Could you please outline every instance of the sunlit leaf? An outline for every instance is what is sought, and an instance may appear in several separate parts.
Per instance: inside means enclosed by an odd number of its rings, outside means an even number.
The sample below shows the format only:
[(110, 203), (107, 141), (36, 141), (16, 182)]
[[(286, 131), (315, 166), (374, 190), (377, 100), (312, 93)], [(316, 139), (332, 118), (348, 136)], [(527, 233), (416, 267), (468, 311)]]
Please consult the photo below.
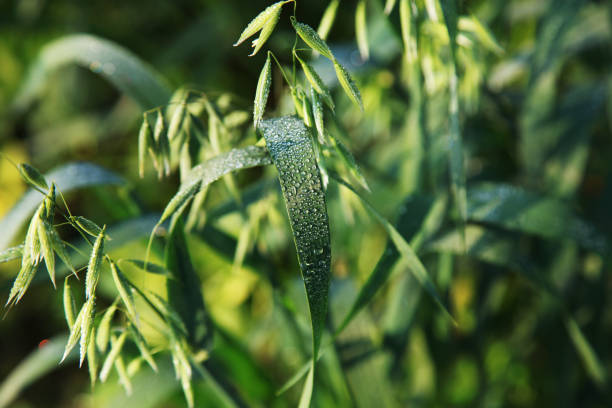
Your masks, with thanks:
[(270, 90), (271, 82), (271, 58), (269, 52), (268, 55), (259, 77), (257, 85), (254, 103), (253, 121), (255, 129), (257, 128), (263, 116)]
[(333, 61), (335, 59), (329, 47), (325, 41), (321, 38), (313, 28), (306, 24), (298, 22), (295, 17), (291, 16), (291, 22), (295, 30), (300, 37), (310, 48), (324, 56), (329, 59)]
[(366, 0), (359, 0), (356, 8), (355, 17), (355, 26), (356, 38), (359, 50), (362, 60), (369, 60), (369, 51), (368, 38), (366, 18)]
[(325, 10), (320, 22), (317, 32), (321, 39), (325, 40), (335, 20), (337, 12), (338, 7), (340, 3), (340, 0), (331, 0)]
[(33, 187), (46, 191), (48, 188), (47, 182), (42, 174), (35, 168), (31, 166), (26, 163), (21, 163), (18, 167), (19, 172), (23, 179), (27, 183)]
[(363, 111), (364, 109), (363, 104), (359, 90), (355, 84), (351, 76), (347, 70), (338, 62), (334, 60), (334, 66), (337, 78), (340, 84), (353, 103), (359, 107)]

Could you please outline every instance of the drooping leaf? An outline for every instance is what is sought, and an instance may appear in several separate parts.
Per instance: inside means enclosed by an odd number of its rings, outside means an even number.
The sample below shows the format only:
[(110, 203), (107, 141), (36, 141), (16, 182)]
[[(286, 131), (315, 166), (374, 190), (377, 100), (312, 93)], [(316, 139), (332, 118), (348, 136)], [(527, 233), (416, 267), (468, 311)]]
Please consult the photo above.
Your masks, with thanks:
[[(5, 408), (10, 406), (23, 390), (40, 378), (46, 375), (59, 367), (57, 362), (62, 354), (66, 340), (65, 336), (51, 338), (43, 347), (37, 348), (23, 360), (5, 377), (0, 385), (0, 408)], [(71, 353), (65, 361), (73, 360), (77, 357), (75, 353)]]
[(41, 220), (38, 224), (38, 238), (40, 243), (40, 247), (43, 258), (44, 258), (46, 267), (50, 278), (54, 288), (56, 287), (55, 278), (55, 256), (54, 254), (49, 230), (54, 228), (45, 221)]
[(145, 159), (148, 152), (150, 148), (155, 148), (155, 145), (150, 125), (146, 113), (143, 116), (143, 122), (141, 126), (139, 131), (138, 142), (138, 161), (139, 175), (142, 179), (144, 177), (144, 173)]
[(346, 68), (336, 61), (334, 61), (334, 66), (337, 78), (340, 84), (345, 92), (349, 97), (353, 103), (359, 107), (363, 112), (364, 108), (360, 92)]
[[(83, 162), (74, 162), (58, 167), (45, 175), (46, 180), (55, 184), (58, 191), (65, 193), (81, 188), (105, 185), (125, 185), (126, 181), (120, 176), (101, 167), (91, 163)], [(9, 212), (5, 216), (0, 222), (0, 249), (4, 249), (8, 247), (18, 233), (23, 224), (28, 220), (30, 216), (40, 204), (40, 192), (33, 190), (29, 190)]]
[(310, 406), (314, 384), (314, 369), (315, 371), (314, 360), (310, 366), (304, 385), (300, 399), (299, 404), (299, 408), (309, 408)]
[(186, 116), (187, 106), (185, 102), (181, 101), (176, 107), (173, 112), (170, 121), (168, 129), (168, 138), (171, 143), (179, 134), (182, 129), (183, 124)]
[(65, 316), (68, 326), (71, 330), (74, 325), (75, 319), (74, 313), (75, 305), (70, 286), (69, 281), (69, 277), (66, 277), (64, 282), (63, 295), (63, 303)]
[(255, 97), (254, 104), (253, 119), (254, 127), (257, 128), (263, 116), (270, 90), (271, 82), (271, 60), (270, 53), (268, 53), (267, 58), (258, 80)]
[(198, 191), (220, 178), (224, 175), (236, 170), (253, 167), (271, 164), (271, 160), (265, 148), (254, 146), (247, 146), (249, 147), (235, 149), (217, 156), (193, 168), (187, 176), (176, 194), (167, 205), (158, 223), (158, 226), (172, 215), (181, 213), (190, 200), (195, 196)]
[(321, 39), (325, 40), (335, 20), (337, 12), (338, 7), (340, 3), (340, 0), (332, 0), (330, 2), (325, 10), (320, 22), (317, 32)]
[(156, 363), (152, 356), (146, 341), (138, 329), (132, 325), (130, 325), (130, 331), (132, 335), (131, 337), (136, 344), (141, 354), (141, 356), (149, 365), (157, 373), (158, 368)]
[(100, 321), (95, 339), (96, 346), (100, 352), (104, 354), (106, 351), (110, 338), (111, 325), (114, 314), (117, 309), (116, 300), (104, 313), (102, 318)]
[(309, 82), (314, 90), (322, 97), (323, 101), (327, 104), (329, 108), (333, 111), (335, 107), (329, 90), (316, 71), (312, 66), (303, 60), (296, 54), (296, 58), (299, 62), (306, 77)]
[(396, 0), (386, 0), (384, 11), (385, 14), (388, 15), (392, 12), (395, 6), (396, 2)]
[(320, 100), (318, 95), (312, 87), (311, 90), (311, 94), (312, 110), (314, 122), (317, 132), (318, 139), (320, 144), (325, 144), (325, 134), (324, 121), (323, 108)]
[(79, 366), (81, 366), (87, 354), (89, 342), (92, 338), (91, 334), (92, 334), (94, 320), (95, 308), (95, 295), (92, 295), (85, 304), (83, 308), (83, 313), (81, 321), (80, 346), (80, 357)]
[(261, 129), (268, 149), (278, 171), (280, 182), (292, 229), (307, 295), (311, 318), (313, 337), (313, 359), (317, 356), (326, 317), (330, 276), (331, 254), (329, 228), (326, 203), (320, 174), (318, 170), (313, 149), (308, 136), (308, 132), (302, 121), (295, 117), (283, 117), (262, 121)]
[(98, 363), (95, 338), (96, 340), (96, 332), (95, 327), (92, 327), (87, 346), (87, 362), (90, 379), (92, 387), (94, 386), (97, 379)]
[(290, 16), (291, 22), (296, 32), (299, 36), (310, 48), (331, 60), (334, 61), (335, 59), (329, 47), (325, 41), (321, 38), (313, 28), (306, 24), (298, 22), (295, 18), (296, 17)]
[(369, 202), (359, 194), (357, 190), (334, 173), (329, 173), (332, 178), (358, 196), (366, 209), (379, 221), (388, 234), (391, 240), (400, 254), (410, 271), (421, 285), (428, 293), (448, 318), (455, 324), (455, 321), (438, 294), (434, 284), (426, 270), (412, 248), (392, 224), (379, 214)]
[(137, 322), (137, 317), (135, 304), (131, 289), (125, 277), (114, 262), (110, 262), (111, 273), (115, 286), (126, 309), (129, 317), (133, 322)]
[(366, 18), (366, 0), (359, 0), (356, 8), (355, 17), (355, 26), (356, 38), (360, 55), (363, 60), (369, 60), (369, 51), (368, 38)]
[[(84, 217), (80, 216), (71, 216), (70, 218), (81, 230), (89, 235), (94, 237), (98, 237), (103, 230), (94, 222)], [(104, 238), (107, 240), (110, 238), (106, 237)]]
[(253, 41), (252, 45), (254, 49), (252, 53), (248, 56), (254, 56), (263, 46), (274, 30), (279, 19), (281, 10), (281, 7), (279, 6), (276, 12), (271, 14), (267, 21), (265, 23), (258, 38)]
[[(49, 77), (50, 73), (58, 68), (71, 64), (79, 65), (92, 71), (104, 77), (122, 92), (129, 96), (139, 103), (143, 109), (147, 109), (166, 104), (170, 97), (170, 91), (166, 81), (155, 71), (128, 50), (112, 42), (95, 36), (84, 34), (77, 34), (63, 37), (50, 43), (43, 48), (38, 58), (27, 75), (21, 89), (18, 93), (15, 104), (19, 108), (25, 108), (39, 95)], [(65, 191), (61, 186), (60, 190)]]
[(330, 138), (332, 145), (338, 154), (349, 170), (351, 174), (359, 183), (362, 187), (368, 191), (371, 191), (368, 184), (357, 163), (355, 158), (348, 148), (344, 144), (343, 142), (332, 133)]
[(79, 341), (81, 334), (82, 328), (82, 324), (86, 310), (86, 303), (81, 308), (72, 326), (65, 348), (64, 353), (60, 361), (60, 363), (64, 361), (74, 347)]

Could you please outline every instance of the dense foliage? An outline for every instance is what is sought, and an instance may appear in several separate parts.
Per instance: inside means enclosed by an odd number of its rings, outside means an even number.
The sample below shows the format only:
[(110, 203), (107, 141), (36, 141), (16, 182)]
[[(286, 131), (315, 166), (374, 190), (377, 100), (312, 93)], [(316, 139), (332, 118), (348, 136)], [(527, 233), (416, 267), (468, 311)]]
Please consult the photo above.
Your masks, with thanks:
[(612, 7), (607, 2), (580, 0), (397, 0), (240, 2), (85, 2), (26, 0), (0, 6), (0, 284), (5, 305), (0, 326), (0, 407), (332, 406), (601, 407), (611, 406), (612, 281), (609, 266), (612, 196), (610, 178)]

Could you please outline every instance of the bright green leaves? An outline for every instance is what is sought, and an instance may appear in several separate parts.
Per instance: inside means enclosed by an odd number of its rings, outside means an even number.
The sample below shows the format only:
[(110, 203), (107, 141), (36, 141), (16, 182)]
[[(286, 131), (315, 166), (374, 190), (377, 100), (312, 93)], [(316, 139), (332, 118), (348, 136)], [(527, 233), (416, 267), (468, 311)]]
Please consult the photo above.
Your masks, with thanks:
[(271, 57), (269, 52), (267, 58), (258, 80), (255, 97), (254, 104), (253, 121), (255, 129), (258, 127), (264, 113), (271, 86)]
[(249, 146), (244, 148), (234, 149), (226, 153), (221, 154), (193, 168), (188, 175), (175, 195), (166, 206), (158, 223), (158, 226), (171, 216), (175, 214), (180, 214), (186, 206), (201, 189), (225, 175), (233, 171), (246, 168), (272, 164), (265, 148), (254, 146)]
[(331, 256), (329, 226), (325, 198), (320, 174), (317, 167), (315, 156), (306, 127), (297, 117), (283, 117), (263, 121), (260, 128), (266, 141), (266, 145), (277, 169), (294, 237), (310, 310), (313, 335), (313, 359), (317, 356), (326, 318), (330, 277)]
[(321, 19), (317, 32), (321, 39), (326, 39), (331, 28), (335, 20), (337, 14), (337, 10), (341, 0), (332, 0), (327, 7)]
[(249, 56), (255, 55), (261, 48), (274, 30), (279, 18), (282, 6), (287, 3), (294, 0), (289, 0), (287, 1), (280, 1), (268, 7), (253, 19), (248, 25), (242, 33), (234, 46), (238, 46), (247, 39), (254, 35), (261, 30), (260, 37), (253, 41), (252, 45), (254, 49), (253, 53)]

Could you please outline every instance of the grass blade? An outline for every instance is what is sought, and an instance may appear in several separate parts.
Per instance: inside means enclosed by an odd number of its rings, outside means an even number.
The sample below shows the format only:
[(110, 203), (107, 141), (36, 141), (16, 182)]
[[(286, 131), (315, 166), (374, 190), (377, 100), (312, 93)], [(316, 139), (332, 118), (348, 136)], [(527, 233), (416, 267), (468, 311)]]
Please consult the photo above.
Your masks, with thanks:
[(158, 223), (159, 226), (172, 215), (181, 213), (184, 208), (200, 189), (219, 179), (224, 175), (236, 170), (253, 167), (271, 164), (272, 162), (265, 148), (254, 146), (247, 146), (249, 147), (235, 149), (217, 156), (193, 168), (187, 176), (176, 194), (167, 205)]
[(65, 315), (66, 320), (69, 328), (72, 329), (75, 321), (74, 312), (75, 305), (70, 286), (69, 281), (69, 277), (66, 277), (64, 282), (63, 295), (63, 303)]
[(321, 178), (307, 130), (303, 123), (296, 117), (285, 117), (262, 122), (262, 131), (270, 154), (278, 171), (281, 186), (290, 221), (307, 295), (311, 318), (313, 338), (313, 359), (317, 356), (326, 317), (330, 276), (331, 253), (329, 227), (326, 203)]
[(52, 72), (61, 67), (71, 64), (79, 65), (100, 75), (109, 81), (117, 88), (140, 104), (142, 108), (147, 109), (167, 103), (170, 97), (170, 89), (164, 78), (128, 50), (110, 41), (95, 36), (83, 34), (76, 34), (63, 37), (50, 43), (43, 48), (37, 60), (30, 70), (17, 96), (15, 104), (19, 110), (26, 107), (39, 95)]
[(315, 371), (314, 360), (310, 366), (304, 385), (300, 399), (299, 404), (299, 408), (309, 408), (310, 406), (314, 384), (314, 369)]
[(389, 235), (390, 238), (411, 272), (417, 280), (433, 299), (447, 317), (455, 324), (455, 320), (446, 307), (438, 294), (434, 284), (425, 268), (411, 247), (393, 225), (392, 225), (374, 209), (374, 207), (370, 204), (348, 183), (343, 180), (337, 175), (330, 172), (330, 176), (340, 184), (347, 188), (359, 197), (365, 207), (380, 223)]
[(110, 371), (113, 367), (115, 362), (121, 351), (127, 337), (128, 332), (124, 331), (118, 338), (111, 338), (112, 345), (110, 350), (104, 362), (100, 371), (99, 377), (101, 382), (105, 382), (109, 375)]
[(384, 11), (384, 12), (386, 15), (390, 15), (394, 8), (396, 3), (396, 0), (387, 0), (385, 4)]

